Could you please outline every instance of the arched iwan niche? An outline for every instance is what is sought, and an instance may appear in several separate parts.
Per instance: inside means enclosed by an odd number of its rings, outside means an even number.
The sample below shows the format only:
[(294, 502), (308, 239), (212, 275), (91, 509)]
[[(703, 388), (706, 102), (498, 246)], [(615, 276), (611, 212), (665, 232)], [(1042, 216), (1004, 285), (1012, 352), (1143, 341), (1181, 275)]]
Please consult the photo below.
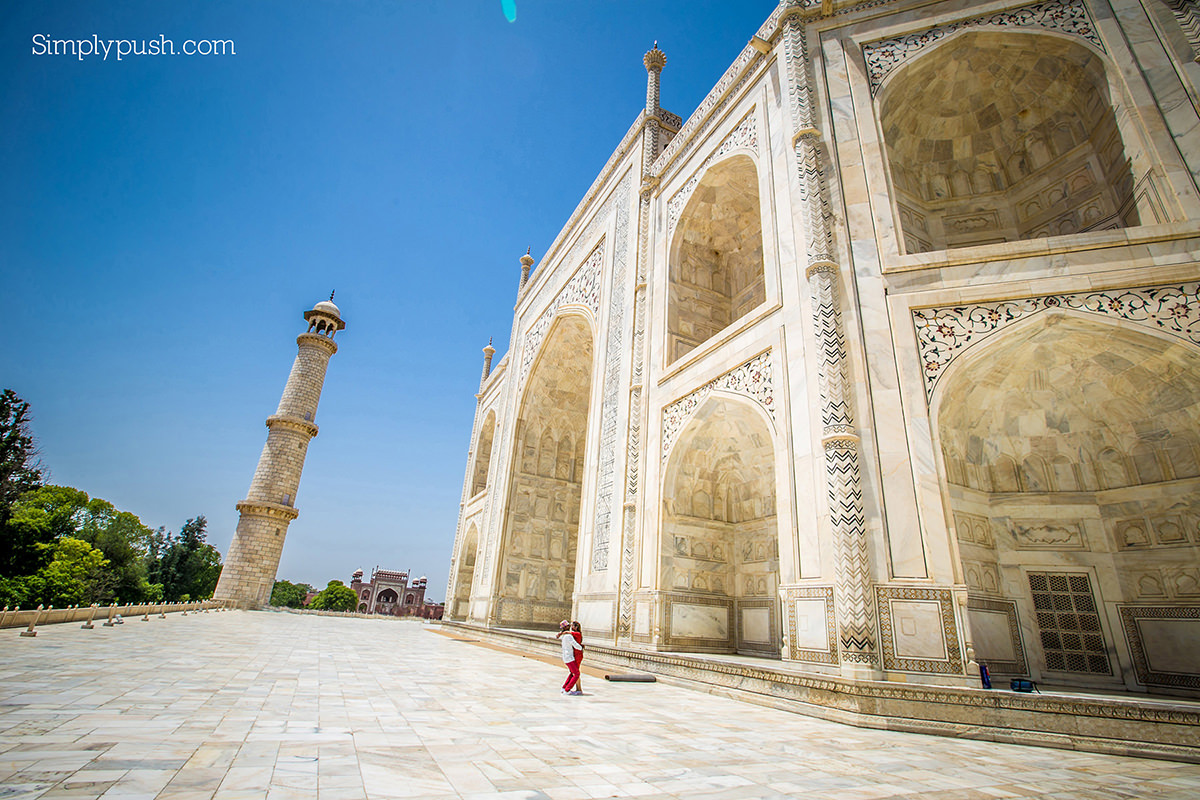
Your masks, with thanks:
[(964, 578), (969, 590), (971, 631), (978, 659), (996, 673), (1026, 675), (1052, 683), (1111, 688), (1200, 690), (1200, 406), (1200, 350), (1189, 343), (1067, 313), (1044, 312), (1003, 332), (962, 356), (967, 360), (946, 374), (936, 400), (937, 426)]
[(561, 619), (570, 617), (581, 503), (583, 464), (589, 408), (593, 346), (590, 325), (582, 316), (561, 313), (554, 322), (530, 373), (520, 408), (515, 437), (514, 461), (506, 508), (502, 566), (499, 574), (498, 619), (500, 624), (514, 627), (555, 628)]
[(468, 528), (460, 547), (455, 580), (454, 594), (449, 616), (454, 619), (463, 620), (469, 617), (469, 605), (475, 570), (478, 548), (478, 530), (473, 522)]
[(495, 425), (496, 416), (494, 412), (489, 411), (480, 432), (476, 448), (471, 493), (472, 497), (478, 494), (486, 489)]
[(1081, 44), (1058, 36), (1023, 33), (970, 31), (955, 36), (899, 70), (879, 94), (880, 119), (901, 223), (904, 252), (911, 253), (1165, 222), (1166, 217), (1153, 192), (1139, 191), (1136, 185), (1150, 170), (1129, 120), (1124, 131), (1118, 124), (1115, 101), (1102, 59)]
[(672, 244), (669, 275), (667, 360), (673, 361), (685, 355), (765, 301), (762, 229), (757, 172), (752, 160), (747, 155), (735, 155), (712, 166), (699, 181), (681, 216)]
[(774, 441), (762, 416), (745, 401), (713, 393), (691, 419), (670, 453), (663, 486), (661, 585), (664, 596), (663, 642), (665, 649), (704, 652), (732, 652), (780, 657), (781, 638), (778, 594), (779, 559)]

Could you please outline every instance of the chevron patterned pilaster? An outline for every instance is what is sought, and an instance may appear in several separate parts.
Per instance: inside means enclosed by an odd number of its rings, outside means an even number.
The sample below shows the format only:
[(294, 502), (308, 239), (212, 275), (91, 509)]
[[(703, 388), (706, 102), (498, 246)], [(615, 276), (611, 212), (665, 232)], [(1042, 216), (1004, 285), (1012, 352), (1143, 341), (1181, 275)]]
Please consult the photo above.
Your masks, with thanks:
[(835, 600), (840, 662), (878, 668), (877, 628), (872, 593), (872, 579), (860, 479), (859, 440), (854, 427), (853, 406), (846, 365), (847, 353), (836, 286), (838, 271), (832, 232), (832, 211), (824, 175), (822, 146), (813, 113), (804, 22), (794, 15), (786, 21), (784, 35), (794, 119), (797, 131), (793, 139), (800, 186), (801, 216), (805, 232), (808, 279), (819, 362), (818, 376), (829, 510), (836, 551)]

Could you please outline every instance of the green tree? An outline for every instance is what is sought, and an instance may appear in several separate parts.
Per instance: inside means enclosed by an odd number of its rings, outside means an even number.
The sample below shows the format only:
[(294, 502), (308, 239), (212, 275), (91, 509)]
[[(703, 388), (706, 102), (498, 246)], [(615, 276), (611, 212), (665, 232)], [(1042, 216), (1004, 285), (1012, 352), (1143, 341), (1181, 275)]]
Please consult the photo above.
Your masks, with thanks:
[(12, 390), (6, 389), (0, 395), (0, 526), (7, 518), (7, 511), (20, 495), (41, 485), (43, 478), (36, 447), (30, 429), (29, 404), (16, 395)]
[[(0, 604), (27, 605), (38, 602), (65, 604), (119, 599), (127, 602), (212, 596), (221, 568), (220, 552), (204, 541), (206, 521), (202, 515), (187, 521), (177, 538), (162, 528), (153, 532), (132, 513), (121, 511), (108, 502), (71, 487), (45, 485), (29, 423), (29, 405), (10, 390), (0, 393)], [(75, 579), (81, 582), (73, 590), (67, 585)]]
[(53, 555), (53, 544), (63, 537), (76, 535), (83, 524), (89, 499), (86, 493), (71, 487), (49, 485), (37, 488), (27, 492), (11, 505), (4, 533), (4, 551), (0, 559), (0, 574), (10, 577), (34, 574), (48, 564)]
[(13, 604), (27, 605), (47, 591), (34, 578), (47, 569), (58, 554), (57, 545), (68, 538), (80, 540), (101, 554), (104, 564), (99, 574), (93, 577), (85, 590), (93, 601), (105, 602), (115, 599), (138, 603), (155, 595), (147, 580), (147, 558), (153, 534), (134, 514), (120, 511), (108, 502), (71, 487), (48, 485), (26, 492), (13, 504), (6, 529), (7, 559), (0, 567), (0, 574), (8, 579), (0, 589), (1, 599)]
[(270, 600), (270, 606), (297, 608), (301, 608), (307, 595), (314, 588), (305, 583), (294, 583), (284, 580), (279, 580), (274, 583)]
[(29, 602), (58, 606), (88, 604), (102, 600), (107, 580), (105, 570), (109, 563), (102, 553), (83, 540), (68, 536), (58, 541), (54, 547), (52, 561), (28, 580)]
[(31, 591), (30, 582), (33, 576), (16, 576), (12, 577), (0, 577), (0, 607), (12, 607), (27, 606)]
[(215, 589), (221, 569), (220, 551), (205, 542), (207, 521), (204, 515), (187, 520), (177, 537), (161, 528), (156, 532), (151, 532), (148, 542), (148, 552), (159, 555), (153, 562), (149, 571), (150, 579), (162, 587), (162, 595), (166, 600), (200, 599), (210, 597)]
[(309, 605), (309, 608), (321, 610), (342, 611), (354, 610), (357, 606), (358, 600), (356, 593), (339, 580), (331, 580), (324, 590), (320, 591)]
[(105, 572), (105, 598), (117, 597), (135, 600), (148, 600), (152, 591), (149, 586), (147, 558), (152, 531), (132, 513), (119, 511), (111, 503), (94, 497), (87, 505), (87, 513), (77, 535), (103, 553), (110, 563)]

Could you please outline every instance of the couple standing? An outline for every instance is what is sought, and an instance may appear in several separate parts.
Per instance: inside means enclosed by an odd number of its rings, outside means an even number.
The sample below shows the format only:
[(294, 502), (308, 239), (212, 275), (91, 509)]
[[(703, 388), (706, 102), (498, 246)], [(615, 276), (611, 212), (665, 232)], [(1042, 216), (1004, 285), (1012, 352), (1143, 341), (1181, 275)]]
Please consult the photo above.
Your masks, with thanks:
[(562, 660), (569, 670), (569, 674), (562, 688), (562, 693), (572, 695), (582, 695), (580, 672), (583, 655), (581, 624), (577, 621), (571, 622), (564, 620), (560, 624), (560, 629), (557, 635), (562, 645)]

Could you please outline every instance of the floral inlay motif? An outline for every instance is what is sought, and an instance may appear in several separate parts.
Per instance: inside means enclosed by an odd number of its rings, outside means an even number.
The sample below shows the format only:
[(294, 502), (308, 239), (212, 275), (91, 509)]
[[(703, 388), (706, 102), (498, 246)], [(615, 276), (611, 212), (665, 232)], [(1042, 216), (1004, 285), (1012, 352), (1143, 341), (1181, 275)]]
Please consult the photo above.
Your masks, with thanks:
[(592, 251), (584, 263), (540, 316), (524, 337), (519, 385), (523, 385), (539, 347), (559, 307), (570, 304), (586, 305), (595, 316), (599, 310), (601, 288), (600, 283), (601, 265), (603, 261), (604, 244), (603, 239)]
[(672, 444), (694, 411), (715, 388), (744, 395), (760, 403), (773, 421), (775, 417), (771, 351), (767, 350), (741, 365), (725, 373), (665, 407), (663, 411), (662, 459), (666, 459)]
[(721, 143), (715, 151), (706, 159), (689, 180), (671, 199), (668, 204), (668, 238), (671, 236), (684, 206), (696, 187), (702, 175), (709, 165), (727, 153), (737, 148), (749, 149), (757, 154), (757, 119), (752, 110)]
[(912, 311), (923, 366), (927, 398), (931, 397), (938, 380), (948, 365), (964, 350), (1018, 320), (1048, 309), (1067, 309), (1113, 318), (1166, 332), (1200, 345), (1200, 283), (1183, 284), (1054, 295), (972, 305), (917, 309)]
[(1080, 37), (1102, 48), (1102, 43), (1090, 18), (1083, 0), (1051, 0), (1014, 9), (945, 24), (920, 32), (863, 45), (863, 53), (867, 65), (872, 95), (876, 92), (883, 81), (896, 67), (911, 58), (921, 50), (954, 32), (969, 27), (992, 26), (1048, 29)]

